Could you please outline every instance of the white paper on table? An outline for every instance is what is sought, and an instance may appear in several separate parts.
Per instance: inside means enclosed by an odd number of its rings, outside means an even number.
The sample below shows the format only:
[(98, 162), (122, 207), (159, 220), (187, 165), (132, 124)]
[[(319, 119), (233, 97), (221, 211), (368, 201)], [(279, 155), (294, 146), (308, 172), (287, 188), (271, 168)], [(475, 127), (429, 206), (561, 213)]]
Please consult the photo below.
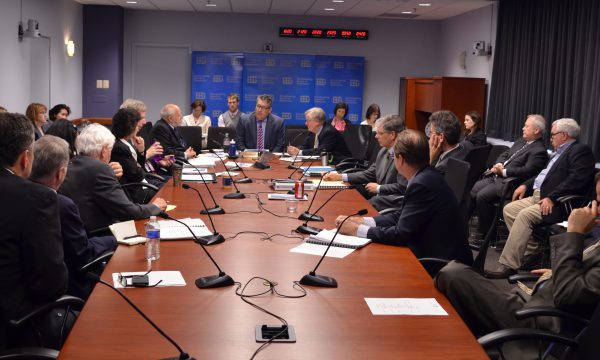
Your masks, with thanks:
[(208, 168), (204, 168), (198, 167), (200, 168), (185, 168), (182, 170), (182, 174), (198, 174), (198, 169), (200, 173), (206, 173), (208, 172)]
[(448, 314), (440, 305), (435, 298), (364, 298), (373, 315), (436, 315), (447, 316)]
[[(180, 271), (151, 271), (148, 275), (149, 281), (149, 285), (153, 285), (157, 283), (162, 280), (156, 287), (179, 286), (186, 286), (186, 283)], [(113, 284), (115, 288), (125, 288), (118, 280), (119, 273), (112, 273)], [(147, 272), (122, 272), (121, 275), (125, 276), (138, 275), (143, 275)]]
[(291, 156), (287, 157), (284, 156), (279, 158), (281, 161), (292, 162), (295, 160), (295, 161), (310, 160), (319, 160), (321, 156), (317, 155), (313, 155), (309, 156), (300, 155), (296, 157)]
[[(252, 167), (253, 164), (249, 163), (238, 162), (239, 167), (244, 168), (248, 168)], [(233, 161), (229, 161), (225, 163), (225, 165), (227, 168), (236, 167), (236, 165)]]
[(201, 174), (203, 175), (197, 174), (182, 174), (182, 181), (204, 181), (209, 182), (213, 181), (213, 175), (211, 174)]
[[(303, 243), (302, 244), (289, 250), (291, 252), (321, 256), (322, 256), (327, 246), (317, 244)], [(355, 249), (338, 247), (332, 246), (327, 253), (326, 257), (343, 258), (355, 251)]]
[(196, 157), (198, 158), (188, 159), (189, 163), (197, 167), (214, 167), (215, 165), (215, 160), (214, 158), (200, 157)]
[(225, 172), (217, 172), (216, 171), (215, 176), (219, 177), (223, 176), (227, 176), (231, 175), (231, 177), (234, 177), (240, 174), (239, 172), (230, 171), (229, 173)]

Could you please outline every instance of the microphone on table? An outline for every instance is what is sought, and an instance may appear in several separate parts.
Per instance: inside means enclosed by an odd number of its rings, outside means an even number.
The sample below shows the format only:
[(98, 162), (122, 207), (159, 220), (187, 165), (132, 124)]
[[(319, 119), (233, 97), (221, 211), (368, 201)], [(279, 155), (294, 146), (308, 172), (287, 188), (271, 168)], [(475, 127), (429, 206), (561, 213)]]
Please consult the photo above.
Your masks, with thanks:
[[(244, 199), (245, 197), (244, 193), (240, 192), (240, 191), (236, 184), (236, 181), (234, 181), (232, 176), (224, 162), (218, 154), (217, 155), (217, 156), (223, 165), (229, 177), (232, 181), (232, 183), (236, 191), (228, 194), (224, 194), (223, 198), (228, 199)], [(247, 179), (250, 180), (251, 183), (251, 179)]]
[[(236, 171), (241, 171), (244, 177), (244, 178), (236, 180), (233, 181), (236, 183), (253, 183), (252, 179), (248, 177), (242, 167), (236, 162), (235, 158), (237, 158), (237, 156), (233, 157), (229, 156), (229, 160), (230, 158), (234, 163), (236, 165), (229, 170)], [(214, 150), (213, 148), (209, 151), (214, 153), (218, 156)], [(210, 140), (217, 144), (219, 143), (213, 139)], [(227, 169), (227, 168), (223, 162), (224, 167)], [(219, 155), (219, 158), (222, 162), (222, 160)]]
[(178, 357), (172, 357), (163, 360), (196, 360), (185, 352), (184, 352), (182, 348), (170, 337), (160, 328), (146, 315), (127, 297), (120, 291), (116, 288), (110, 284), (104, 281), (96, 274), (91, 272), (87, 272), (86, 276), (90, 281), (98, 282), (110, 288), (118, 293), (128, 304), (150, 324), (157, 332), (171, 343), (180, 353)]
[[(334, 193), (312, 214), (308, 213), (308, 208), (305, 213), (301, 214), (301, 216), (307, 213), (305, 221), (302, 225), (297, 227), (295, 231), (304, 234), (311, 234), (315, 235), (319, 233), (322, 229), (310, 226), (307, 225), (309, 220), (311, 220), (309, 216), (315, 217), (316, 216), (321, 219), (323, 218), (316, 215), (330, 200), (340, 192), (344, 190), (351, 189), (355, 188), (354, 184), (349, 186), (345, 187), (338, 190)], [(316, 190), (314, 195), (313, 193), (313, 201), (316, 194)], [(303, 220), (300, 217), (298, 218)], [(311, 204), (312, 206), (312, 200)], [(310, 204), (309, 207), (310, 210)]]
[[(320, 216), (318, 216), (315, 214), (308, 213), (315, 199), (321, 184), (325, 175), (334, 170), (330, 170), (328, 171), (323, 173), (321, 176), (314, 193), (310, 203), (309, 206), (306, 211), (301, 214), (298, 218), (299, 220), (312, 221), (319, 221), (321, 222), (325, 220)], [(306, 172), (310, 169), (310, 164), (305, 171)]]
[[(287, 169), (298, 169), (299, 167), (294, 166), (296, 159), (300, 153), (300, 151), (298, 151), (298, 152), (294, 157), (292, 163), (293, 164), (288, 165)], [(302, 131), (294, 137), (290, 143), (295, 143), (295, 139), (296, 141), (300, 135), (305, 135), (309, 132), (307, 131)], [(290, 177), (291, 179), (291, 174)]]
[(328, 251), (332, 245), (341, 228), (345, 221), (351, 217), (359, 215), (360, 216), (367, 214), (368, 212), (365, 208), (355, 213), (350, 215), (343, 220), (340, 224), (331, 240), (328, 245), (324, 253), (315, 267), (314, 270), (303, 276), (299, 283), (302, 285), (314, 286), (327, 287), (337, 287), (337, 282), (335, 278), (322, 275), (317, 275), (316, 271), (325, 257)]
[(204, 184), (215, 206), (211, 208), (206, 207), (206, 205), (203, 206), (206, 208), (199, 213), (203, 214), (225, 214), (225, 210), (218, 205), (203, 175), (197, 167), (190, 163), (187, 159), (183, 158), (177, 158), (177, 160), (189, 165), (196, 170), (199, 175), (201, 180)]
[[(213, 275), (199, 278), (195, 280), (195, 283), (198, 288), (214, 288), (234, 285), (234, 281), (231, 277), (221, 270), (217, 263), (204, 246), (204, 241), (207, 237), (206, 236), (198, 238), (187, 224), (170, 216), (165, 212), (163, 211), (158, 214), (161, 218), (170, 219), (185, 226), (193, 236), (195, 242), (200, 245), (208, 257), (215, 266), (219, 272), (218, 275)], [(225, 241), (222, 235), (215, 232), (212, 236), (220, 239), (219, 241), (210, 243), (210, 244), (214, 244)], [(214, 231), (214, 225), (211, 219), (211, 223)]]
[[(210, 245), (219, 243), (224, 241), (223, 236), (216, 231), (211, 215), (211, 212), (207, 211), (200, 211), (201, 214), (207, 214), (210, 221), (213, 231), (213, 235), (201, 237), (204, 245)], [(187, 184), (182, 184), (182, 188), (187, 190), (188, 189), (195, 191), (198, 195), (202, 203), (205, 210), (208, 210), (202, 196), (198, 189), (194, 188)], [(166, 213), (164, 214), (169, 216)]]

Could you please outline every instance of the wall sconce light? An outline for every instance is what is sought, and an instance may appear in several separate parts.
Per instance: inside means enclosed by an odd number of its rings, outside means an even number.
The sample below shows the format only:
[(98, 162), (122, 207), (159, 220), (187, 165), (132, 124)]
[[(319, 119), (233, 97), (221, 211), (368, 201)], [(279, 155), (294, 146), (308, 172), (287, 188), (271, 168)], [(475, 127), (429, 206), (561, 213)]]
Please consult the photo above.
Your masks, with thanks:
[(66, 44), (66, 50), (67, 54), (69, 57), (73, 57), (75, 52), (75, 45), (73, 41), (71, 40), (69, 40)]

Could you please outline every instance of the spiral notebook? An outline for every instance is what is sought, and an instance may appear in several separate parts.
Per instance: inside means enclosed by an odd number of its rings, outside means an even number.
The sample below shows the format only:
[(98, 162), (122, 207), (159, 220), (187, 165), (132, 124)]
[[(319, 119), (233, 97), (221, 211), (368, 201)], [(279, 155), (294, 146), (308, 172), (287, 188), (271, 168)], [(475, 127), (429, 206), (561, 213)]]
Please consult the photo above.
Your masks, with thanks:
[[(356, 249), (362, 248), (371, 242), (371, 239), (354, 236), (344, 235), (338, 233), (332, 245), (332, 246)], [(306, 240), (307, 243), (326, 245), (328, 245), (331, 240), (335, 234), (336, 230), (324, 230), (320, 231), (317, 235), (310, 235)]]
[(319, 180), (312, 180), (312, 184), (313, 183), (315, 187), (319, 186), (319, 188), (320, 189), (343, 189), (348, 187), (349, 186), (342, 181), (323, 181), (319, 184)]

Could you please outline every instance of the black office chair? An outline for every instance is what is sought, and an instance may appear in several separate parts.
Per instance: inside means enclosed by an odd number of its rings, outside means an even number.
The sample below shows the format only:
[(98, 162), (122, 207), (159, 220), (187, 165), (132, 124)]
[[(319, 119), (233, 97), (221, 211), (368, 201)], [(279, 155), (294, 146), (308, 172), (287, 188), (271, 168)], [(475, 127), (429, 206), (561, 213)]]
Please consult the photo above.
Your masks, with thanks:
[(142, 128), (138, 131), (137, 136), (139, 136), (143, 138), (145, 147), (147, 150), (151, 145), (151, 136), (150, 136), (153, 125), (151, 122), (146, 122)]
[(134, 183), (129, 183), (120, 185), (125, 192), (130, 201), (137, 203), (144, 204), (148, 203), (151, 198), (159, 191), (158, 187), (152, 184), (144, 182), (136, 182)]
[(179, 132), (184, 139), (188, 146), (191, 146), (197, 154), (201, 153), (203, 146), (202, 127), (198, 126), (179, 126), (178, 129)]
[(471, 148), (471, 149), (465, 157), (465, 161), (467, 161), (470, 165), (470, 170), (467, 182), (467, 191), (470, 191), (476, 181), (480, 178), (487, 168), (486, 163), (489, 156), (490, 151), (492, 147), (489, 143), (488, 145), (479, 146)]
[[(369, 167), (373, 154), (368, 152), (370, 143), (373, 136), (371, 127), (367, 125), (359, 125), (351, 124), (346, 126), (345, 130), (342, 134), (347, 147), (353, 157), (344, 159), (336, 165), (336, 170), (339, 172), (349, 169), (363, 170)], [(375, 147), (372, 146), (370, 151), (374, 151)]]
[(207, 140), (207, 144), (206, 149), (220, 149), (224, 147), (222, 146), (226, 132), (228, 135), (230, 140), (235, 140), (236, 136), (236, 132), (235, 128), (227, 127), (215, 127), (211, 126), (208, 131)]
[(467, 182), (471, 166), (468, 162), (464, 161), (454, 158), (449, 158), (448, 161), (446, 171), (444, 175), (444, 179), (453, 192), (456, 197), (459, 204), (461, 204), (465, 196), (467, 189)]
[(505, 145), (492, 145), (486, 163), (486, 168), (488, 169), (490, 168), (497, 163), (497, 160), (500, 155), (506, 151), (509, 150), (509, 147)]
[(295, 147), (299, 147), (303, 144), (305, 140), (308, 135), (308, 131), (306, 125), (287, 125), (285, 131), (285, 143)]

